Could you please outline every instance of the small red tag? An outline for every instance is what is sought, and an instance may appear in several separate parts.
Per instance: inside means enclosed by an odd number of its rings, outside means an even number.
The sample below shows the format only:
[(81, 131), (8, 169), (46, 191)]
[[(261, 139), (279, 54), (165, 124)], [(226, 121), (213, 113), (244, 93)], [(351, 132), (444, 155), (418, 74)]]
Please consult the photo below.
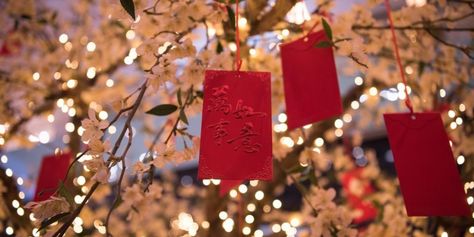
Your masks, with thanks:
[(319, 48), (315, 46), (320, 42), (328, 40), (323, 30), (308, 35), (292, 42), (286, 43), (280, 45), (286, 107), (286, 111), (288, 118), (288, 126), (289, 130), (342, 114), (342, 105), (338, 83), (333, 51), (332, 47)]
[(384, 118), (390, 144), (393, 154), (398, 177), (408, 216), (470, 216), (470, 211), (463, 188), (462, 181), (459, 175), (445, 129), (439, 113), (399, 113), (395, 114), (384, 114)]
[(52, 155), (44, 157), (41, 163), (39, 175), (37, 180), (37, 184), (34, 199), (35, 202), (42, 201), (47, 199), (54, 194), (59, 184), (60, 180), (64, 179), (68, 169), (71, 159), (71, 153), (65, 153), (58, 155)]
[(201, 135), (200, 157), (198, 171), (198, 178), (203, 179), (259, 180), (272, 180), (272, 142), (271, 119), (271, 104), (270, 73), (264, 72), (252, 72), (218, 71), (208, 70), (205, 75), (204, 88), (204, 96)]
[(219, 189), (219, 196), (222, 197), (228, 194), (230, 190), (231, 190), (239, 185), (245, 181), (242, 180), (221, 180), (221, 181)]

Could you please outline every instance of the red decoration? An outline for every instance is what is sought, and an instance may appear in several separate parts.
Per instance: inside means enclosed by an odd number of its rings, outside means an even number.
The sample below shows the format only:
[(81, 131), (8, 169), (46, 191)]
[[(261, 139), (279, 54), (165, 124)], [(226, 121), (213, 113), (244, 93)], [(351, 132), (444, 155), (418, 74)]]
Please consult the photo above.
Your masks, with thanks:
[(394, 155), (395, 165), (400, 183), (401, 191), (404, 198), (408, 216), (466, 216), (470, 215), (470, 210), (467, 204), (465, 195), (460, 177), (458, 173), (449, 142), (448, 137), (446, 133), (439, 113), (400, 113), (396, 114), (384, 114), (390, 145)]
[(292, 129), (316, 122), (325, 119), (342, 114), (342, 107), (332, 47), (320, 48), (314, 47), (319, 42), (328, 40), (323, 30), (318, 32), (311, 33), (304, 37), (289, 43), (285, 43), (280, 46), (282, 65), (286, 106), (286, 111), (288, 118), (288, 128)]
[(239, 185), (243, 182), (245, 181), (241, 180), (221, 180), (220, 186), (219, 189), (219, 195), (222, 197), (226, 195), (227, 195), (228, 192)]
[(71, 153), (65, 153), (64, 154), (52, 155), (44, 157), (41, 163), (40, 172), (38, 177), (37, 182), (36, 190), (34, 200), (35, 202), (42, 201), (47, 199), (54, 194), (57, 188), (60, 181), (64, 179), (68, 169), (71, 159)]
[(357, 168), (347, 172), (343, 175), (342, 180), (343, 189), (347, 196), (348, 202), (353, 209), (356, 210), (357, 216), (355, 216), (353, 222), (357, 224), (362, 223), (373, 220), (377, 216), (377, 211), (370, 201), (364, 200), (364, 198), (374, 192), (372, 184), (362, 176), (363, 168)]
[(198, 178), (203, 179), (260, 180), (272, 180), (272, 150), (270, 73), (262, 72), (252, 72), (218, 71), (208, 70), (205, 75), (204, 88), (203, 116), (202, 118), (200, 155), (198, 171)]

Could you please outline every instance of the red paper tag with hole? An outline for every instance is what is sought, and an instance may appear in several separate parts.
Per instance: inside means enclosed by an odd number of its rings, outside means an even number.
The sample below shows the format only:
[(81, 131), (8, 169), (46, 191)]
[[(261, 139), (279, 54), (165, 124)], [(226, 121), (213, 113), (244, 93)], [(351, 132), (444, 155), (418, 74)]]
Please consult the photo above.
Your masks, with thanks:
[(198, 171), (198, 178), (203, 179), (260, 180), (272, 180), (272, 149), (270, 73), (264, 72), (245, 72), (208, 70), (205, 74), (203, 112), (202, 118), (200, 155)]
[(53, 195), (58, 187), (60, 181), (64, 179), (68, 169), (71, 159), (71, 153), (65, 153), (58, 155), (52, 155), (44, 157), (41, 163), (39, 175), (37, 180), (37, 184), (34, 199), (35, 202), (42, 201), (48, 199), (52, 195)]
[(287, 123), (289, 130), (342, 114), (342, 105), (339, 88), (333, 52), (332, 47), (320, 48), (315, 47), (319, 42), (328, 40), (324, 31), (318, 31), (292, 42), (286, 43), (280, 45), (286, 107), (286, 111), (288, 119)]
[(390, 144), (393, 154), (398, 177), (408, 216), (466, 216), (470, 215), (470, 211), (463, 188), (462, 181), (458, 172), (445, 129), (439, 113), (414, 113), (413, 116), (409, 113), (397, 113), (395, 114), (384, 114), (385, 123), (387, 130)]

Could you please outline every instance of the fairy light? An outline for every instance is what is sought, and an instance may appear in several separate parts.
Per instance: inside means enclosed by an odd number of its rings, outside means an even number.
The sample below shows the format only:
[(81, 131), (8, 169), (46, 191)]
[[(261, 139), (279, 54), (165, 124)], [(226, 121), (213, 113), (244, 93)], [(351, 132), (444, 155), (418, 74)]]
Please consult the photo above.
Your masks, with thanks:
[(68, 111), (68, 116), (70, 117), (74, 117), (76, 114), (76, 109), (74, 108), (70, 108)]
[(68, 122), (67, 124), (66, 122), (65, 129), (66, 131), (71, 133), (74, 132), (75, 128), (74, 124), (72, 122)]
[(301, 222), (300, 218), (296, 217), (292, 217), (294, 218), (291, 218), (290, 223), (292, 226), (297, 227), (302, 224), (301, 223)]
[(352, 101), (351, 103), (351, 107), (353, 110), (357, 110), (360, 106), (359, 102), (357, 101)]
[(242, 233), (245, 235), (249, 235), (251, 232), (251, 228), (246, 226), (246, 228), (245, 226), (242, 230)]
[(281, 123), (285, 123), (287, 120), (287, 115), (284, 113), (280, 113), (278, 116), (278, 121)]
[(35, 74), (34, 72), (32, 76), (33, 80), (38, 81), (40, 78), (40, 73), (39, 72), (35, 72)]
[(474, 226), (472, 226), (469, 228), (469, 232), (472, 234), (474, 234)]
[(245, 27), (247, 24), (247, 19), (244, 17), (240, 17), (239, 15), (239, 18), (238, 23), (239, 27)]
[(56, 72), (53, 74), (53, 78), (56, 80), (59, 80), (61, 77), (61, 73), (60, 72)]
[(278, 124), (274, 125), (274, 131), (280, 133), (280, 132), (284, 132), (287, 131), (288, 127), (285, 123), (280, 123), (282, 124)]
[(234, 225), (234, 221), (231, 219), (229, 218), (225, 220), (222, 224), (222, 226), (226, 232), (230, 232), (228, 233), (232, 232)]
[(449, 237), (447, 232), (442, 232), (441, 237)]
[(411, 7), (420, 7), (424, 6), (427, 2), (427, 0), (406, 0), (406, 4)]
[(136, 34), (134, 30), (128, 30), (126, 33), (126, 38), (129, 40), (133, 40), (135, 38)]
[(278, 224), (273, 224), (271, 228), (274, 233), (279, 233), (281, 230), (281, 226)]
[(109, 79), (106, 80), (106, 86), (109, 87), (113, 87), (114, 83), (114, 81), (113, 80), (109, 78)]
[(259, 181), (257, 180), (252, 180), (249, 182), (250, 186), (255, 187), (258, 185)]
[(286, 222), (284, 222), (281, 226), (282, 230), (286, 232), (287, 231), (291, 228), (291, 227), (290, 223)]
[(272, 206), (276, 209), (280, 209), (282, 207), (282, 203), (279, 199), (275, 199), (272, 203)]
[(440, 89), (439, 92), (440, 97), (443, 98), (446, 96), (446, 91), (444, 89)]
[(105, 111), (100, 111), (98, 115), (101, 120), (106, 120), (108, 117), (108, 113)]
[(237, 48), (235, 43), (234, 42), (230, 42), (228, 46), (231, 51), (234, 52), (235, 52)]
[(18, 193), (19, 198), (21, 199), (25, 199), (25, 193), (21, 191)]
[(82, 185), (81, 186), (85, 184), (86, 182), (86, 180), (84, 176), (81, 176), (77, 177), (76, 181), (78, 185)]
[(349, 123), (352, 121), (352, 117), (351, 114), (345, 113), (347, 114), (344, 114), (342, 119), (343, 119), (344, 122)]
[(255, 195), (256, 200), (262, 200), (264, 197), (264, 193), (263, 192), (259, 190), (259, 191), (256, 192)]
[(334, 123), (334, 126), (337, 128), (342, 128), (343, 126), (343, 121), (340, 119), (336, 119)]
[(254, 216), (249, 214), (250, 215), (246, 215), (245, 220), (246, 223), (251, 224), (253, 223), (255, 219)]
[(8, 157), (6, 155), (2, 155), (0, 159), (1, 162), (5, 164), (8, 162)]
[(290, 33), (288, 29), (283, 29), (281, 33), (284, 38), (288, 37)]
[(5, 233), (8, 235), (13, 235), (14, 233), (14, 229), (12, 227), (8, 226), (5, 230)]
[(220, 212), (219, 213), (219, 218), (222, 220), (224, 220), (228, 218), (228, 216), (227, 212), (223, 211), (222, 211)]
[(71, 79), (66, 82), (66, 86), (70, 89), (76, 88), (75, 87), (78, 85), (78, 81), (74, 79)]
[(47, 117), (48, 122), (53, 123), (55, 120), (55, 116), (53, 114), (49, 114)]
[(461, 156), (458, 156), (456, 160), (457, 160), (457, 164), (460, 165), (464, 164), (465, 160), (465, 157), (463, 155), (459, 155)]
[(17, 208), (21, 205), (20, 204), (18, 200), (13, 200), (12, 202), (12, 206), (13, 208)]
[(369, 95), (374, 96), (376, 96), (378, 92), (377, 88), (375, 87), (371, 87), (369, 90)]
[(72, 50), (72, 46), (73, 46), (71, 42), (66, 42), (68, 43), (64, 44), (64, 49), (69, 52), (70, 51)]
[(322, 147), (324, 144), (324, 139), (320, 137), (319, 137), (315, 139), (314, 144), (318, 147)]
[(201, 223), (201, 227), (205, 229), (208, 229), (210, 227), (210, 223), (208, 221), (204, 221)]
[(38, 139), (40, 143), (45, 144), (49, 142), (50, 138), (49, 133), (46, 131), (41, 131), (38, 136)]
[(87, 70), (86, 74), (87, 78), (92, 79), (96, 76), (96, 68), (94, 67), (89, 67)]
[(127, 65), (131, 65), (133, 62), (133, 58), (129, 56), (126, 56), (124, 59), (124, 63)]
[(67, 106), (71, 107), (72, 106), (74, 105), (74, 100), (72, 98), (68, 98), (66, 101)]
[(116, 128), (116, 127), (112, 125), (108, 128), (108, 132), (111, 134), (115, 134), (117, 129)]
[(454, 118), (456, 114), (455, 111), (451, 110), (448, 111), (448, 115), (450, 118)]
[(406, 74), (410, 75), (413, 74), (414, 71), (412, 67), (410, 66), (406, 66), (405, 69)]
[(202, 180), (203, 184), (203, 185), (207, 186), (210, 185), (211, 181), (208, 179), (204, 179)]
[(96, 44), (95, 43), (91, 41), (92, 42), (88, 42), (86, 46), (87, 51), (90, 52), (94, 52), (96, 48)]
[(300, 136), (301, 137), (298, 137), (296, 144), (300, 145), (304, 143), (304, 139)]
[(459, 110), (462, 112), (463, 112), (467, 109), (466, 108), (464, 104), (460, 104), (459, 106)]
[(254, 237), (263, 237), (264, 235), (263, 231), (259, 229), (254, 232)]
[(474, 201), (474, 197), (470, 196), (467, 198), (467, 202), (470, 206)]
[(360, 86), (363, 84), (363, 78), (359, 76), (358, 76), (354, 78), (354, 81), (355, 85)]
[(288, 146), (286, 147), (290, 147), (290, 148), (294, 146), (294, 142), (292, 138), (288, 137), (284, 136), (286, 137), (281, 137), (280, 139), (280, 143), (283, 143), (281, 144)]
[(58, 39), (60, 43), (65, 44), (68, 40), (68, 35), (64, 33), (62, 33), (59, 37)]
[(229, 194), (231, 198), (236, 198), (238, 194), (236, 190), (235, 189), (231, 189), (233, 190), (230, 190)]
[(22, 185), (24, 184), (24, 181), (22, 177), (18, 177), (17, 180), (17, 184), (21, 186)]
[(256, 56), (257, 52), (256, 49), (252, 48), (249, 49), (249, 53), (252, 57)]
[(247, 210), (250, 212), (254, 212), (256, 209), (256, 205), (252, 203), (251, 203), (247, 205)]
[(239, 185), (238, 189), (240, 193), (245, 194), (248, 190), (247, 186), (243, 184)]
[(460, 117), (457, 117), (455, 121), (457, 125), (462, 125), (463, 121), (464, 120)]
[(19, 216), (23, 216), (25, 213), (24, 209), (20, 207), (20, 208), (17, 209), (17, 213)]
[(457, 123), (453, 121), (453, 122), (450, 123), (450, 128), (453, 130), (457, 128)]
[(13, 171), (9, 168), (8, 167), (5, 171), (5, 173), (8, 177), (12, 177), (13, 175)]
[(335, 133), (336, 137), (341, 137), (343, 134), (343, 130), (339, 128), (335, 130)]

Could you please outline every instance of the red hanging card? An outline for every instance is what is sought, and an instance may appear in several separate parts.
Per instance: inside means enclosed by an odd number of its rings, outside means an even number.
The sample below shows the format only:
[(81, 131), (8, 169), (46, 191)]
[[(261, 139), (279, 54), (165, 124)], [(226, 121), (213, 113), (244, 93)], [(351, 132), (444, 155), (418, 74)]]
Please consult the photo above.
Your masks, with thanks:
[(264, 72), (252, 72), (218, 71), (209, 70), (205, 72), (203, 112), (202, 118), (200, 155), (198, 171), (198, 178), (203, 179), (259, 180), (272, 180), (272, 149), (270, 73)]
[(54, 194), (57, 188), (60, 181), (64, 179), (68, 169), (71, 159), (71, 153), (63, 153), (65, 154), (53, 155), (44, 157), (41, 163), (39, 175), (37, 180), (37, 184), (34, 199), (35, 202), (42, 201), (47, 199)]
[(466, 216), (470, 215), (470, 210), (467, 204), (465, 195), (461, 179), (458, 173), (449, 142), (448, 137), (446, 133), (439, 113), (414, 113), (413, 116), (409, 113), (399, 113), (395, 114), (384, 114), (385, 122), (398, 176), (400, 182), (400, 186), (407, 210), (408, 216)]
[(342, 177), (342, 183), (343, 189), (346, 194), (348, 201), (349, 205), (354, 209), (356, 214), (354, 217), (353, 222), (356, 224), (358, 224), (374, 220), (377, 215), (377, 211), (371, 202), (364, 199), (374, 192), (373, 186), (368, 180), (364, 180), (363, 175), (362, 177), (363, 168), (356, 168), (345, 173)]
[(220, 197), (226, 196), (228, 192), (234, 188), (235, 188), (243, 182), (245, 181), (241, 180), (221, 180), (221, 181), (219, 189), (219, 193)]
[(316, 122), (325, 119), (342, 114), (342, 104), (339, 89), (333, 51), (332, 47), (320, 48), (314, 47), (319, 42), (328, 40), (323, 30), (308, 35), (292, 42), (281, 44), (280, 47), (284, 85), (286, 107), (286, 111), (288, 119), (288, 128), (292, 129)]

